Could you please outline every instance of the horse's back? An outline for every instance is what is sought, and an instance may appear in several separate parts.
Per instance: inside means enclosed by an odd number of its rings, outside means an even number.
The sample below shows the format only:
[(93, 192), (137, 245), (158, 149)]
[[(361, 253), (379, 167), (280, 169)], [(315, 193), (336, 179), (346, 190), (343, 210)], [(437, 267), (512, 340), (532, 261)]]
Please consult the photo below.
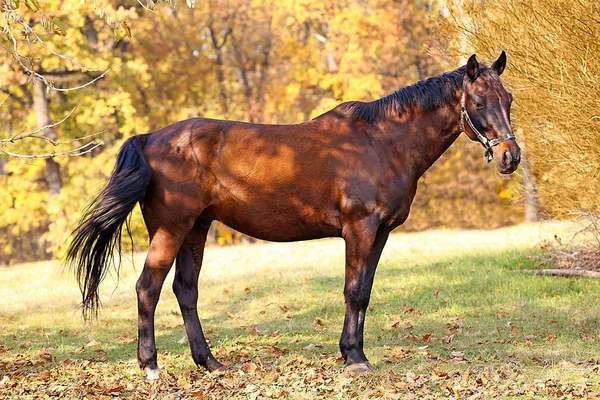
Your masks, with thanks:
[(191, 214), (199, 211), (208, 219), (216, 219), (247, 234), (264, 239), (280, 241), (309, 239), (327, 236), (338, 236), (341, 230), (339, 213), (343, 181), (349, 170), (358, 166), (350, 159), (361, 153), (360, 144), (344, 138), (348, 128), (323, 118), (296, 125), (267, 125), (197, 118), (180, 122), (164, 128), (149, 135), (145, 151), (153, 176), (149, 196), (161, 197), (161, 202)]

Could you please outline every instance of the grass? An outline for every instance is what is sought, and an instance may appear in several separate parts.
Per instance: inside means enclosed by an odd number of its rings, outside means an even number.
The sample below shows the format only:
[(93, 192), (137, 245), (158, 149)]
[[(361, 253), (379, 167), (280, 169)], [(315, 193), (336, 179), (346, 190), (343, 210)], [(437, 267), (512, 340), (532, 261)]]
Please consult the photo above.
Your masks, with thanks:
[(172, 272), (167, 279), (156, 314), (156, 329), (159, 363), (166, 376), (158, 383), (147, 383), (135, 363), (137, 320), (134, 285), (143, 262), (143, 254), (123, 267), (118, 285), (110, 277), (102, 286), (101, 297), (104, 305), (98, 321), (85, 326), (78, 311), (79, 291), (70, 273), (54, 262), (15, 265), (0, 270), (0, 397), (33, 397), (42, 394), (52, 397), (145, 397), (263, 398), (268, 397), (305, 398), (378, 397), (387, 398), (510, 397), (531, 398), (591, 396), (598, 388), (600, 281), (520, 274), (519, 269), (535, 269), (540, 245), (556, 234), (567, 235), (571, 225), (548, 224), (526, 225), (490, 231), (440, 231), (392, 235), (383, 254), (376, 277), (365, 329), (365, 350), (376, 370), (366, 376), (343, 372), (337, 346), (343, 319), (343, 241), (334, 239), (290, 244), (262, 244), (207, 249), (200, 284), (199, 313), (217, 359), (232, 367), (227, 373), (208, 374), (194, 366), (187, 344), (179, 343), (185, 334), (177, 303), (171, 290)]

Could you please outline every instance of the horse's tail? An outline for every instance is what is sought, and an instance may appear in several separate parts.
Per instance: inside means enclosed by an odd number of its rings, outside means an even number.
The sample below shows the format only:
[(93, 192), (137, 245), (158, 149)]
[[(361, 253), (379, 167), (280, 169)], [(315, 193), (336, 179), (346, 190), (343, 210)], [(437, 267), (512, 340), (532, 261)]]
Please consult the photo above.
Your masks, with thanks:
[[(131, 239), (131, 234), (127, 218), (134, 206), (144, 198), (145, 191), (150, 181), (150, 170), (144, 157), (143, 150), (147, 136), (139, 135), (128, 139), (119, 151), (115, 168), (108, 184), (91, 203), (84, 212), (79, 225), (72, 233), (73, 239), (67, 251), (66, 261), (74, 267), (76, 277), (78, 281), (82, 295), (82, 312), (86, 319), (97, 313), (99, 302), (99, 285), (106, 275), (109, 264), (114, 264), (118, 277), (120, 263), (122, 226), (125, 222), (127, 232)], [(115, 254), (118, 260), (112, 259)]]

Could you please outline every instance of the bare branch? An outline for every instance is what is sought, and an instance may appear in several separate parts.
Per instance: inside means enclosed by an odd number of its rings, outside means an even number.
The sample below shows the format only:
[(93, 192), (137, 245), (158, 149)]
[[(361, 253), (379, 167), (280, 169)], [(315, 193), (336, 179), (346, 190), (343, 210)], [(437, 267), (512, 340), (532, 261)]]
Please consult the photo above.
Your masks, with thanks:
[(82, 85), (74, 87), (68, 88), (61, 88), (51, 87), (52, 90), (60, 92), (67, 92), (76, 90), (81, 89), (90, 85), (91, 85), (97, 81), (102, 78), (111, 70), (112, 70), (113, 66), (112, 66), (100, 75), (92, 80)]
[(587, 270), (580, 270), (558, 269), (546, 269), (534, 270), (524, 269), (526, 270), (519, 270), (524, 273), (532, 273), (538, 275), (564, 276), (567, 277), (579, 277), (600, 278), (600, 272)]
[(56, 141), (57, 144), (60, 145), (71, 143), (84, 140), (89, 138), (92, 137), (100, 135), (106, 132), (106, 130), (105, 130), (98, 132), (94, 133), (68, 140), (60, 141)]
[(138, 3), (146, 10), (153, 13), (156, 13), (156, 11), (149, 8), (147, 6), (143, 4), (141, 0), (137, 0)]
[(16, 14), (18, 17), (18, 21), (23, 27), (26, 33), (27, 40), (30, 44), (29, 34), (32, 34), (34, 37), (34, 42), (38, 42), (41, 44), (53, 54), (58, 57), (71, 63), (76, 66), (80, 68), (82, 72), (89, 71), (97, 71), (97, 69), (94, 69), (83, 66), (72, 58), (65, 55), (57, 52), (45, 43), (34, 30), (20, 15)]
[(0, 103), (0, 107), (2, 106), (11, 95), (11, 93), (7, 93), (6, 97), (3, 99), (2, 100)]
[[(7, 18), (7, 34), (13, 44), (12, 50), (5, 46), (1, 46), (8, 51), (26, 73), (41, 80), (52, 90), (60, 92), (67, 92), (80, 89), (90, 85), (102, 78), (113, 68), (111, 67), (100, 75), (85, 84), (70, 88), (57, 88), (52, 81), (42, 74), (36, 71), (22, 61), (30, 59), (20, 53), (18, 47), (18, 43), (12, 32), (10, 18)], [(23, 27), (27, 43), (31, 47), (33, 43), (38, 42), (54, 55), (76, 66), (83, 72), (91, 72), (99, 70), (84, 66), (72, 58), (56, 51), (45, 42), (40, 37), (30, 25), (17, 13), (11, 13), (11, 16), (16, 19), (17, 23)], [(30, 38), (30, 34), (33, 39)]]
[(0, 147), (0, 152), (12, 157), (20, 159), (43, 159), (52, 158), (60, 156), (79, 156), (88, 153), (92, 151), (103, 144), (102, 142), (91, 141), (83, 145), (73, 149), (61, 152), (56, 152), (44, 154), (34, 155), (30, 155), (15, 153), (6, 150)]
[(56, 123), (50, 124), (26, 134), (22, 134), (20, 133), (15, 135), (9, 139), (0, 139), (0, 143), (10, 142), (13, 143), (16, 141), (31, 137), (41, 138), (46, 140), (56, 146), (59, 142), (53, 140), (44, 136), (36, 136), (36, 134), (45, 130), (49, 128), (52, 128), (62, 123), (72, 115), (76, 108), (76, 105), (65, 117)]

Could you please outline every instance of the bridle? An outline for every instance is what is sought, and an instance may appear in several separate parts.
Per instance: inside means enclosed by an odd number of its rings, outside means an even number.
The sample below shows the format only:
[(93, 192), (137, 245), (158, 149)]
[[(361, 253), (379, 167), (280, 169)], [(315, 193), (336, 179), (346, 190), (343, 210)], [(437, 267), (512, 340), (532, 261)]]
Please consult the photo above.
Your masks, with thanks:
[(465, 120), (473, 132), (484, 147), (485, 151), (484, 155), (488, 163), (493, 159), (493, 153), (492, 148), (506, 141), (515, 139), (515, 136), (513, 132), (508, 133), (507, 135), (500, 138), (490, 139), (486, 138), (474, 125), (468, 113), (466, 106), (467, 77), (465, 77), (463, 81), (463, 90), (461, 100), (461, 117), (459, 123), (459, 125), (461, 132), (465, 132)]

